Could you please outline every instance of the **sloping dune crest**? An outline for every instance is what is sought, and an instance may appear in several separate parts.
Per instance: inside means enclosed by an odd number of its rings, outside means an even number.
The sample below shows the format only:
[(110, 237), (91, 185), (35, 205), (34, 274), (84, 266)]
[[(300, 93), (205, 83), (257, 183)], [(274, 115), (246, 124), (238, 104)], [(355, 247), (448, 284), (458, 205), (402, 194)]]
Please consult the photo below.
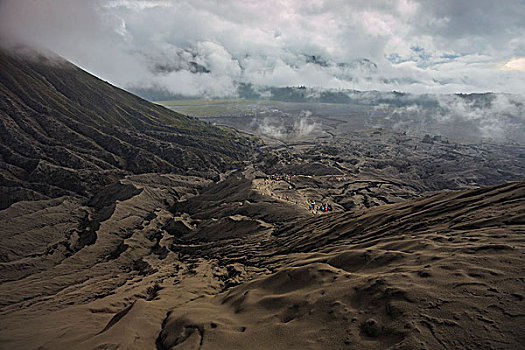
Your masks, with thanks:
[(313, 220), (295, 231), (285, 230), (271, 246), (279, 246), (270, 260), (288, 259), (284, 267), (271, 266), (276, 272), (245, 283), (219, 295), (199, 299), (169, 312), (157, 341), (158, 348), (236, 349), (375, 348), (519, 348), (525, 346), (521, 333), (525, 327), (523, 266), (525, 222), (525, 182), (503, 186), (460, 192), (447, 192), (417, 201), (378, 208), (357, 214), (341, 214), (337, 217)]

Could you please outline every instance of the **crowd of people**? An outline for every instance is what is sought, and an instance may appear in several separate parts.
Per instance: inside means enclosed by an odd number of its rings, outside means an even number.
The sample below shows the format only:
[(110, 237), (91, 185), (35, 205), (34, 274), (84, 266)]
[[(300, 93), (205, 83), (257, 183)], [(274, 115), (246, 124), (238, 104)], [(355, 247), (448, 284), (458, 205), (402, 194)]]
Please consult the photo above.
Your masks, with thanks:
[(276, 181), (280, 181), (282, 180), (287, 182), (291, 182), (293, 176), (295, 176), (296, 175), (291, 175), (284, 173), (280, 174), (274, 174), (270, 175), (270, 179)]
[(315, 201), (310, 201), (309, 208), (310, 211), (314, 211), (329, 212), (333, 210), (332, 206), (330, 203), (324, 204), (326, 203), (321, 203), (321, 205), (317, 206)]

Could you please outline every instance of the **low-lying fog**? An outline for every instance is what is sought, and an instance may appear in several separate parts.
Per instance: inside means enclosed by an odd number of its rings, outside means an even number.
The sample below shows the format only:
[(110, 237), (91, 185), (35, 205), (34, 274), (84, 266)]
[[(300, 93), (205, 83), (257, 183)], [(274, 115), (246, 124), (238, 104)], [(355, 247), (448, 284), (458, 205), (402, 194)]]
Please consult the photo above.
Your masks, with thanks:
[[(303, 100), (288, 97), (286, 101), (275, 101), (277, 94), (271, 96), (272, 100), (246, 101), (236, 101), (228, 100), (220, 102), (221, 110), (217, 110), (217, 102), (201, 101), (190, 106), (177, 104), (176, 100), (165, 104), (170, 108), (183, 113), (197, 116), (213, 123), (231, 126), (244, 131), (284, 141), (296, 140), (301, 138), (344, 134), (348, 132), (381, 128), (423, 137), (426, 133), (432, 136), (440, 136), (451, 141), (473, 143), (485, 142), (507, 144), (525, 144), (525, 108), (521, 95), (501, 94), (442, 95), (414, 95), (394, 93), (356, 92), (344, 103), (326, 103), (331, 99), (326, 96), (308, 96)], [(336, 97), (341, 99), (340, 92)]]

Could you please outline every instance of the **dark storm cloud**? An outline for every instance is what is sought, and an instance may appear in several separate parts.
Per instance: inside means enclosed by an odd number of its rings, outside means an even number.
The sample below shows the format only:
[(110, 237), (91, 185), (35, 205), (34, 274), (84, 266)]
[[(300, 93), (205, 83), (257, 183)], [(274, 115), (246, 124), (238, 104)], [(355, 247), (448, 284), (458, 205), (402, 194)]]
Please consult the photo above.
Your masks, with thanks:
[(123, 87), (159, 87), (178, 94), (219, 96), (235, 94), (237, 83), (242, 82), (274, 86), (305, 85), (310, 87), (391, 90), (414, 92), (456, 92), (493, 91), (524, 92), (525, 68), (522, 62), (525, 51), (525, 2), (516, 0), (499, 2), (487, 1), (351, 1), (214, 1), (208, 0), (180, 1), (140, 1), (118, 0), (107, 1), (51, 0), (44, 1), (4, 0), (0, 6), (0, 28), (4, 43), (16, 41), (46, 47), (99, 76)]

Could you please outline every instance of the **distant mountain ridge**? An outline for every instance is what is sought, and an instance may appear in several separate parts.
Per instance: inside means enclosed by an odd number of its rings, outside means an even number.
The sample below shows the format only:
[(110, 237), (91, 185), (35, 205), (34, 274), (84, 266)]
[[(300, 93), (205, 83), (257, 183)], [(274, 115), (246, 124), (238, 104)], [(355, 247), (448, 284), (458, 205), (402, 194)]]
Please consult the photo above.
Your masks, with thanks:
[[(376, 106), (383, 103), (391, 107), (402, 107), (412, 105), (416, 105), (427, 108), (439, 108), (439, 99), (444, 98), (458, 98), (472, 104), (476, 107), (488, 107), (498, 96), (505, 95), (519, 101), (518, 95), (488, 92), (483, 93), (431, 94), (415, 94), (396, 91), (383, 91), (371, 90), (367, 91), (344, 89), (322, 89), (303, 86), (286, 86), (282, 87), (270, 86), (261, 86), (248, 83), (237, 83), (237, 96), (229, 96), (233, 98), (256, 100), (272, 100), (284, 102), (333, 103), (342, 104), (355, 104), (369, 106)], [(147, 88), (131, 87), (129, 91), (150, 101), (164, 101), (182, 99), (191, 99), (191, 96), (173, 94), (161, 88)], [(224, 96), (207, 96), (211, 98), (224, 98)]]
[(222, 171), (235, 166), (244, 160), (252, 147), (252, 141), (230, 130), (215, 127), (190, 117), (184, 116), (144, 100), (101, 80), (59, 57), (33, 52), (8, 52), (1, 50), (0, 56), (0, 188), (3, 194), (0, 204), (2, 209), (19, 200), (39, 199), (70, 194), (87, 196), (98, 188), (127, 173), (145, 173), (150, 172), (192, 174), (211, 177)]

